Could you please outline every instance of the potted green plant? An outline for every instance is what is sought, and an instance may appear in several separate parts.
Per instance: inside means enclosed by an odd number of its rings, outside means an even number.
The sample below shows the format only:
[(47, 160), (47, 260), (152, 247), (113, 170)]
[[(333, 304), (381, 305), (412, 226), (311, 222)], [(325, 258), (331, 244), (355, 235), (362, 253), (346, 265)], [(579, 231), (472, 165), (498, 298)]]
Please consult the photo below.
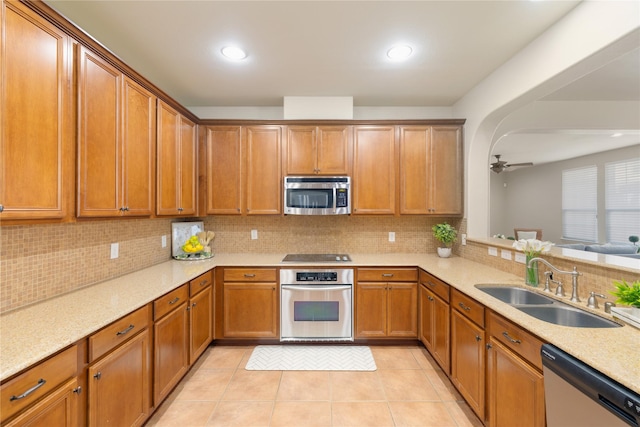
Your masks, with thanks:
[(436, 240), (438, 240), (442, 245), (437, 248), (438, 254), (441, 257), (446, 258), (451, 255), (451, 248), (452, 244), (456, 241), (457, 237), (457, 230), (452, 226), (446, 222), (437, 224), (432, 227), (433, 234)]
[(619, 281), (614, 281), (613, 283), (616, 287), (616, 291), (611, 291), (611, 294), (617, 297), (616, 303), (626, 305), (635, 308), (636, 315), (640, 316), (640, 280), (634, 282), (630, 284), (624, 280)]

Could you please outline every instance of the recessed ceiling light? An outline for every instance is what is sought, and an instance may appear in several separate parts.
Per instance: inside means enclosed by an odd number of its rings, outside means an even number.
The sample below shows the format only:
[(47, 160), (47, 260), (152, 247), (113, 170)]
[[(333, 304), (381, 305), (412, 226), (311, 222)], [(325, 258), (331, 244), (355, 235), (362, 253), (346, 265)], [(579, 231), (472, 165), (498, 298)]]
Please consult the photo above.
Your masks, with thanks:
[(412, 48), (407, 45), (397, 45), (388, 50), (387, 55), (390, 59), (395, 60), (400, 60), (407, 59), (412, 53)]
[(222, 55), (231, 60), (239, 61), (244, 59), (248, 56), (247, 55), (245, 51), (237, 47), (233, 46), (226, 46), (228, 47), (223, 47), (221, 51)]
[(613, 137), (620, 137), (624, 135), (621, 133), (614, 133), (610, 136)]

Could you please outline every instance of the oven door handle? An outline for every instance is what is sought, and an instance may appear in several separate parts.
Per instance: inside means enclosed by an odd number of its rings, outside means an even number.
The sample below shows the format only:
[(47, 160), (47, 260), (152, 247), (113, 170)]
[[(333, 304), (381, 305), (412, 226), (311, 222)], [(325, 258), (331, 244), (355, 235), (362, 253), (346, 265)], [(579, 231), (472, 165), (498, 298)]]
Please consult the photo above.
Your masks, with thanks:
[(301, 291), (312, 291), (321, 290), (325, 291), (350, 290), (352, 289), (352, 285), (325, 285), (309, 286), (309, 287), (301, 285), (292, 285), (282, 284), (280, 288), (284, 290)]

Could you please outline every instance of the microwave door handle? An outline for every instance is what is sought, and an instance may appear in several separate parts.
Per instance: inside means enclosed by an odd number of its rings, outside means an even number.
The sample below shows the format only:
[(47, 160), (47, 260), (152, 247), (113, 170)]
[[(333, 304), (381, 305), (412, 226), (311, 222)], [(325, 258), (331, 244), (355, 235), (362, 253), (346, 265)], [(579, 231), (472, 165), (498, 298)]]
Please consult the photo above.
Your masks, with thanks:
[(351, 290), (353, 286), (349, 285), (324, 285), (310, 286), (294, 285), (290, 285), (282, 284), (280, 288), (284, 290), (303, 291), (316, 291), (321, 290), (325, 291), (327, 290), (331, 291), (340, 290)]
[(335, 187), (333, 187), (333, 205), (332, 207), (334, 215), (337, 211), (337, 188)]

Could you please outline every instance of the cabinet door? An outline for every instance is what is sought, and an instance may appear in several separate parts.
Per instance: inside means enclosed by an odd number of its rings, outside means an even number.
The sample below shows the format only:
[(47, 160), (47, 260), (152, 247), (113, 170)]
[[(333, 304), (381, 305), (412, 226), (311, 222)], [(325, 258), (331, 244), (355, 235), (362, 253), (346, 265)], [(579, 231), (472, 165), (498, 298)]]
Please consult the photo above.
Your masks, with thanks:
[(149, 330), (146, 329), (130, 340), (88, 368), (88, 394), (89, 404), (88, 408), (89, 426), (138, 426), (143, 424), (150, 412), (150, 351)]
[(420, 285), (420, 319), (421, 325), (420, 339), (424, 344), (436, 361), (446, 373), (449, 373), (450, 366), (449, 362), (450, 328), (449, 304), (430, 291), (425, 286)]
[(241, 139), (241, 126), (221, 127), (207, 127), (207, 148), (206, 152), (207, 160), (207, 214), (241, 214), (241, 191), (243, 183), (241, 179), (241, 162), (242, 158)]
[(179, 182), (178, 178), (179, 170), (179, 146), (180, 130), (179, 113), (163, 102), (158, 101), (157, 136), (157, 203), (156, 213), (159, 215), (178, 215), (179, 202)]
[(4, 425), (6, 427), (49, 427), (53, 426), (60, 427), (75, 427), (80, 425), (78, 421), (79, 415), (79, 403), (81, 391), (78, 386), (78, 379), (74, 378), (63, 385), (33, 406), (14, 420)]
[(464, 398), (480, 419), (484, 419), (485, 371), (485, 347), (484, 331), (466, 318), (456, 310), (452, 310), (451, 317), (451, 378), (453, 383)]
[(417, 318), (418, 300), (417, 283), (387, 283), (388, 292), (387, 295), (388, 301), (387, 324), (387, 336), (394, 337), (417, 337)]
[(278, 126), (252, 126), (245, 129), (246, 163), (245, 175), (246, 179), (246, 214), (252, 215), (261, 214), (282, 214), (282, 194), (281, 161), (281, 150), (282, 128)]
[(430, 162), (432, 171), (431, 200), (434, 214), (461, 214), (462, 210), (463, 190), (462, 191), (463, 173), (462, 128), (458, 126), (433, 126), (431, 136), (431, 155)]
[(123, 211), (121, 178), (123, 154), (120, 143), (120, 114), (122, 75), (119, 71), (84, 47), (80, 48), (80, 72), (78, 82), (79, 99), (78, 172), (78, 217), (119, 216)]
[(261, 338), (276, 338), (278, 334), (277, 324), (278, 318), (278, 298), (277, 285), (273, 283), (224, 283), (223, 307), (224, 315), (223, 319), (224, 337)]
[(352, 128), (348, 126), (318, 126), (316, 147), (317, 159), (317, 173), (324, 175), (347, 175), (349, 172), (349, 151), (351, 130)]
[(2, 1), (2, 61), (2, 84), (0, 116), (0, 220), (12, 219), (65, 218), (72, 215), (75, 145), (73, 128), (71, 79), (73, 71), (71, 42), (64, 33), (19, 3)]
[(154, 403), (156, 407), (164, 399), (185, 374), (189, 365), (189, 322), (188, 303), (184, 302), (164, 317), (155, 322), (154, 329)]
[(430, 127), (404, 126), (400, 128), (400, 140), (399, 144), (400, 156), (400, 214), (426, 214), (431, 213), (430, 191), (431, 171), (429, 161), (429, 154), (431, 134)]
[(387, 293), (387, 283), (375, 283), (361, 282), (356, 285), (356, 337), (360, 338), (371, 337), (383, 337), (387, 336), (387, 312), (388, 308)]
[(487, 378), (488, 384), (488, 413), (489, 427), (505, 427), (516, 426), (545, 427), (545, 410), (543, 376), (542, 374), (498, 341), (490, 337), (490, 348), (487, 352), (488, 356)]
[(190, 312), (190, 351), (189, 364), (193, 364), (209, 345), (213, 338), (213, 312), (212, 287), (209, 286), (190, 299), (190, 303), (191, 307)]
[(196, 125), (192, 122), (181, 115), (179, 118), (180, 140), (178, 163), (179, 174), (177, 178), (179, 182), (179, 191), (178, 196), (179, 204), (178, 208), (180, 215), (195, 215), (197, 199), (196, 196), (197, 168), (196, 151)]
[(123, 150), (123, 204), (127, 215), (152, 215), (155, 177), (155, 133), (156, 99), (154, 95), (125, 76), (124, 82), (123, 101), (123, 138), (122, 142)]
[(395, 214), (396, 172), (395, 130), (393, 126), (355, 126), (354, 131), (354, 151), (353, 190), (353, 214)]
[(290, 175), (305, 175), (317, 173), (318, 166), (317, 161), (317, 128), (314, 126), (289, 126), (287, 132), (286, 173)]

